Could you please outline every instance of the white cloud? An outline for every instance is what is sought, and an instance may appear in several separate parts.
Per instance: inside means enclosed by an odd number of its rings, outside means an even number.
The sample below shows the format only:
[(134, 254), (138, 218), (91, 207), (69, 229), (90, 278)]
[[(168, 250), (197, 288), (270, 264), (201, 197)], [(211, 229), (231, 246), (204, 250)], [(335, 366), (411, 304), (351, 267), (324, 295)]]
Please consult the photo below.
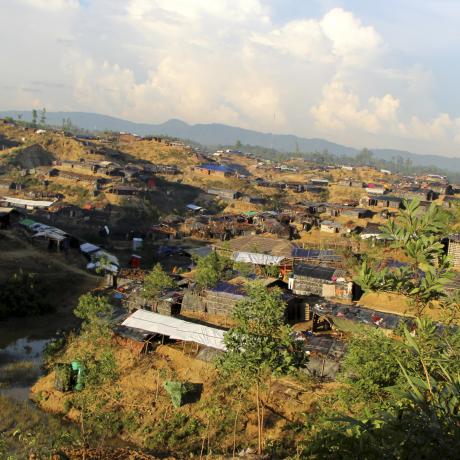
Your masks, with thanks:
[(292, 20), (282, 27), (273, 29), (265, 33), (253, 33), (253, 42), (271, 47), (280, 52), (291, 55), (297, 58), (327, 63), (335, 61), (343, 65), (352, 65), (363, 64), (376, 56), (380, 52), (384, 41), (372, 27), (362, 25), (361, 21), (351, 13), (339, 8), (335, 8), (330, 11), (321, 19)]
[(363, 22), (356, 13), (340, 8), (331, 9), (321, 17), (301, 17), (281, 23), (275, 21), (269, 2), (258, 0), (130, 0), (122, 3), (111, 0), (92, 0), (81, 5), (77, 0), (19, 0), (6, 8), (0, 4), (0, 35), (4, 62), (10, 63), (0, 77), (0, 99), (5, 107), (27, 109), (34, 106), (45, 106), (50, 110), (78, 110), (100, 112), (146, 122), (159, 122), (176, 116), (190, 122), (221, 122), (265, 131), (290, 132), (308, 137), (319, 136), (359, 147), (392, 143), (394, 147), (420, 146), (422, 150), (440, 146), (446, 151), (455, 152), (454, 139), (460, 140), (460, 121), (436, 107), (436, 80), (433, 73), (422, 65), (402, 63), (373, 24)]
[(80, 5), (78, 0), (20, 0), (18, 1), (35, 8), (47, 10), (57, 10), (69, 8), (76, 8)]
[(342, 59), (348, 64), (354, 64), (363, 63), (363, 60), (372, 59), (379, 53), (384, 41), (372, 26), (363, 26), (360, 20), (351, 13), (340, 8), (336, 8), (328, 12), (321, 21), (321, 28), (326, 36), (332, 43), (332, 47), (334, 55)]
[(388, 94), (380, 98), (374, 96), (369, 99), (367, 106), (362, 107), (358, 96), (354, 93), (348, 90), (341, 81), (335, 80), (323, 88), (323, 93), (321, 101), (318, 105), (312, 107), (311, 112), (318, 128), (325, 132), (336, 130), (344, 131), (350, 128), (363, 130), (370, 133), (377, 133), (382, 131), (384, 123), (395, 119), (397, 110), (401, 101)]
[(358, 96), (348, 88), (341, 81), (335, 80), (323, 88), (321, 102), (310, 109), (317, 127), (322, 133), (337, 132), (346, 133), (349, 138), (359, 134), (382, 135), (387, 137), (398, 137), (404, 139), (415, 139), (428, 142), (435, 145), (445, 145), (449, 143), (460, 144), (460, 117), (455, 119), (446, 113), (439, 114), (432, 119), (424, 120), (417, 116), (411, 116), (407, 122), (399, 117), (400, 100), (389, 93), (381, 97), (373, 96), (363, 103)]

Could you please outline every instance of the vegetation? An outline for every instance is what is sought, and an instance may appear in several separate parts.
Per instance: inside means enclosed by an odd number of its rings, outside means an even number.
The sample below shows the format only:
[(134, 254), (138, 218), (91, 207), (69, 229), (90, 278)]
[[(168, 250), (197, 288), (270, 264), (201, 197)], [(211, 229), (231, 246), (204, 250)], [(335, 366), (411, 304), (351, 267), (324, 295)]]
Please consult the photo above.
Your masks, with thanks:
[(48, 287), (36, 274), (30, 273), (25, 273), (21, 270), (15, 274), (2, 286), (0, 286), (0, 319), (12, 316), (33, 316), (48, 313), (53, 309), (49, 301), (49, 291)]
[(377, 291), (396, 292), (407, 296), (411, 310), (417, 317), (421, 317), (427, 307), (432, 307), (435, 300), (445, 297), (445, 286), (453, 277), (453, 272), (449, 258), (445, 255), (443, 246), (440, 240), (441, 236), (447, 234), (448, 214), (433, 203), (426, 213), (419, 213), (420, 202), (416, 200), (409, 202), (404, 202), (405, 209), (394, 219), (390, 220), (384, 228), (385, 232), (385, 237), (393, 241), (392, 247), (403, 251), (409, 263), (398, 264), (388, 267), (379, 267), (370, 265), (366, 258), (362, 263), (357, 281), (365, 291)]
[[(380, 370), (376, 365), (366, 365), (361, 370), (364, 360), (347, 357), (344, 363), (344, 374), (355, 375), (348, 382), (346, 390), (338, 392), (333, 404), (336, 408), (345, 400), (350, 415), (337, 416), (333, 409), (324, 406), (314, 421), (308, 423), (305, 428), (314, 434), (305, 445), (304, 456), (308, 458), (365, 458), (369, 459), (392, 458), (437, 458), (441, 451), (444, 458), (453, 458), (460, 445), (459, 415), (460, 411), (460, 390), (459, 371), (460, 336), (458, 331), (437, 329), (433, 323), (427, 320), (417, 320), (415, 336), (405, 327), (401, 343), (386, 343), (385, 362)], [(382, 351), (378, 345), (386, 340), (381, 337), (369, 335), (366, 339), (354, 343), (350, 352), (353, 356), (363, 355), (376, 363), (382, 360)], [(374, 397), (368, 401), (366, 392), (367, 378), (376, 384), (372, 391)], [(331, 404), (331, 398), (324, 403)]]
[(204, 289), (214, 287), (218, 281), (225, 278), (225, 274), (231, 267), (231, 261), (227, 258), (218, 254), (217, 252), (213, 251), (205, 257), (202, 257), (197, 260), (197, 264), (195, 280), (199, 288)]
[(257, 411), (258, 439), (258, 454), (262, 452), (263, 448), (264, 414), (264, 404), (261, 398), (261, 391), (265, 389), (267, 400), (270, 392), (270, 383), (273, 376), (279, 376), (294, 372), (305, 365), (308, 357), (299, 342), (295, 340), (291, 328), (284, 323), (285, 306), (279, 290), (267, 290), (263, 284), (257, 283), (247, 286), (248, 298), (236, 304), (232, 318), (236, 325), (228, 331), (224, 339), (227, 349), (224, 355), (219, 359), (218, 364), (221, 373), (224, 378), (237, 378), (240, 385), (248, 389), (255, 388), (255, 396)]
[(108, 301), (105, 297), (99, 297), (88, 293), (81, 296), (78, 304), (74, 311), (75, 316), (82, 319), (82, 329), (85, 334), (91, 337), (92, 340), (102, 337), (106, 337), (109, 333), (109, 315), (111, 312), (112, 308)]
[(176, 285), (174, 279), (167, 274), (162, 267), (160, 263), (157, 263), (144, 279), (143, 289), (142, 291), (143, 295), (147, 300), (151, 300), (158, 296), (163, 290), (174, 288)]

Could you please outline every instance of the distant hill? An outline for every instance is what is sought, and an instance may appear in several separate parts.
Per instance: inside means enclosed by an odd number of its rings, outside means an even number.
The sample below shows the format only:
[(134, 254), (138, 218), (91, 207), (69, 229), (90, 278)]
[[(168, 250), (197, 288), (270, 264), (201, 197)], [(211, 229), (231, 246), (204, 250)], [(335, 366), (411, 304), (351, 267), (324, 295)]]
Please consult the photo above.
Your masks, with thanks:
[[(282, 152), (293, 152), (298, 149), (302, 152), (310, 152), (327, 150), (331, 153), (338, 155), (355, 155), (360, 151), (354, 148), (338, 144), (322, 139), (315, 138), (309, 139), (291, 135), (264, 133), (237, 127), (214, 123), (190, 125), (180, 120), (174, 119), (158, 124), (137, 123), (105, 115), (81, 112), (47, 112), (47, 123), (61, 125), (63, 119), (69, 118), (73, 124), (81, 128), (91, 130), (106, 130), (130, 132), (140, 135), (166, 135), (191, 140), (207, 146), (224, 145), (233, 145), (239, 140), (242, 144), (272, 148)], [(460, 159), (435, 155), (421, 155), (405, 151), (374, 148), (372, 151), (375, 157), (390, 161), (395, 158), (410, 159), (415, 166), (435, 166), (453, 172), (460, 172)], [(22, 114), (24, 120), (31, 121), (31, 111), (0, 111), (0, 117), (9, 116), (17, 119), (17, 114)]]

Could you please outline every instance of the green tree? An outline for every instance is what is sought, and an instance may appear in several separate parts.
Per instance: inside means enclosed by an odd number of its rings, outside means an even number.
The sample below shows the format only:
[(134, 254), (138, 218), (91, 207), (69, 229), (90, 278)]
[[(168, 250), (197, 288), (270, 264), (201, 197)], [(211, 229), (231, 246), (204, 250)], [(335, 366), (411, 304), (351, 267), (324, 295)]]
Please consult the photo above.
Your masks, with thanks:
[(293, 372), (306, 365), (307, 356), (300, 342), (295, 340), (292, 329), (284, 321), (286, 305), (281, 296), (281, 291), (277, 289), (269, 290), (261, 283), (254, 283), (247, 286), (248, 298), (236, 304), (232, 317), (235, 324), (224, 336), (226, 351), (218, 360), (218, 368), (222, 376), (226, 378), (238, 376), (241, 383), (249, 388), (255, 388), (255, 399), (257, 410), (258, 438), (258, 452), (262, 453), (264, 422), (264, 406), (261, 397), (261, 390), (267, 383), (269, 389), (272, 377), (283, 375)]
[(82, 328), (84, 332), (91, 336), (98, 337), (106, 337), (109, 333), (109, 320), (112, 308), (106, 297), (93, 295), (89, 293), (80, 296), (78, 304), (74, 311), (75, 316), (83, 320), (82, 324)]
[(46, 124), (46, 108), (43, 108), (41, 112), (40, 113), (40, 124), (41, 126), (45, 126)]
[(393, 241), (392, 247), (403, 251), (408, 260), (407, 264), (391, 268), (382, 268), (370, 265), (366, 259), (362, 262), (356, 282), (366, 291), (377, 291), (396, 292), (408, 297), (410, 307), (417, 317), (421, 317), (427, 307), (431, 307), (434, 301), (445, 297), (445, 285), (454, 277), (450, 259), (445, 255), (441, 237), (446, 234), (449, 220), (449, 215), (442, 209), (433, 203), (425, 213), (419, 213), (420, 203), (417, 199), (412, 201), (403, 203), (405, 208), (396, 218), (391, 220), (383, 228), (385, 237)]
[(223, 279), (227, 270), (231, 267), (230, 260), (224, 256), (220, 256), (217, 252), (213, 251), (205, 257), (198, 258), (197, 264), (195, 280), (199, 288), (204, 289), (212, 287), (216, 285), (218, 281)]
[(366, 148), (364, 148), (356, 155), (355, 160), (358, 164), (369, 166), (373, 165), (373, 153)]
[(148, 300), (152, 300), (153, 299), (160, 294), (163, 290), (173, 288), (176, 286), (174, 279), (165, 272), (160, 263), (157, 263), (149, 273), (145, 276), (142, 292), (143, 296)]
[(37, 110), (35, 109), (33, 109), (32, 112), (32, 124), (35, 128), (37, 126), (38, 114)]

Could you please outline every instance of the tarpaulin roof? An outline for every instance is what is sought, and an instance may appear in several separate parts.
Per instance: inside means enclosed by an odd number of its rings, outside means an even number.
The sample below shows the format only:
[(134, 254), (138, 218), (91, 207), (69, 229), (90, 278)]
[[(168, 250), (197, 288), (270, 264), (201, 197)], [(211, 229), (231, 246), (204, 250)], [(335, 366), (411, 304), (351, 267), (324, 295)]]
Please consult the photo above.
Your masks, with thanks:
[(198, 168), (212, 171), (229, 172), (233, 172), (233, 169), (225, 165), (209, 164), (201, 164), (203, 165), (199, 165)]
[(26, 227), (30, 227), (35, 224), (37, 222), (31, 219), (26, 218), (19, 221), (19, 224), (22, 225)]
[(100, 247), (92, 244), (90, 243), (84, 243), (80, 245), (80, 251), (87, 254), (101, 250), (100, 249)]
[(188, 204), (186, 207), (191, 210), (195, 211), (202, 210), (203, 208), (194, 204)]
[(145, 310), (140, 309), (136, 311), (125, 320), (121, 325), (167, 336), (172, 339), (179, 340), (190, 341), (221, 350), (226, 349), (223, 339), (225, 331), (215, 328), (187, 321), (177, 318), (163, 315)]
[(29, 200), (11, 197), (4, 196), (2, 201), (5, 201), (11, 204), (20, 206), (41, 207), (47, 207), (51, 206), (54, 202), (55, 201), (41, 201)]
[(33, 235), (34, 238), (39, 237), (43, 237), (59, 241), (65, 240), (65, 236), (50, 229), (46, 229), (46, 230), (38, 232)]
[(264, 254), (248, 252), (234, 252), (232, 255), (232, 259), (237, 262), (241, 262), (250, 263), (258, 265), (279, 265), (286, 257), (280, 256), (275, 256)]

